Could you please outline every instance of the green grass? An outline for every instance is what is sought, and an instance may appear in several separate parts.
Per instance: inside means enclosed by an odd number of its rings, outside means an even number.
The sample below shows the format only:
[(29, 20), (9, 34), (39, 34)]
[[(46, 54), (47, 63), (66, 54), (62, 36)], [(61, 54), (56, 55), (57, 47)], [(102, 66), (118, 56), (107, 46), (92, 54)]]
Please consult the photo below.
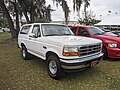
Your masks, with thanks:
[(104, 60), (97, 66), (91, 69), (86, 70), (75, 73), (68, 74), (63, 77), (63, 78), (59, 80), (55, 80), (49, 77), (47, 73), (45, 60), (44, 62), (42, 60), (35, 57), (33, 59), (25, 61), (26, 60), (23, 60), (20, 54), (20, 50), (17, 47), (17, 42), (15, 39), (11, 39), (10, 34), (6, 33), (0, 33), (0, 90), (120, 90), (120, 60), (110, 59), (112, 60)]

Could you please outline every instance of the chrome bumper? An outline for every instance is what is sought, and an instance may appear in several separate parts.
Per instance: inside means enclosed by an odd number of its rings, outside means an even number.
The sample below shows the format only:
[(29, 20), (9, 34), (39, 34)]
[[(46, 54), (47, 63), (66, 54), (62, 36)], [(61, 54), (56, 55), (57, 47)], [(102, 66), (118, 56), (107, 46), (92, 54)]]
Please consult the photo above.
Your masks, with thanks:
[(97, 60), (98, 63), (97, 64), (102, 60), (103, 54), (104, 53), (101, 53), (97, 54), (89, 56), (83, 57), (76, 59), (60, 59), (61, 65), (63, 69), (79, 69), (90, 66), (91, 62), (95, 60)]

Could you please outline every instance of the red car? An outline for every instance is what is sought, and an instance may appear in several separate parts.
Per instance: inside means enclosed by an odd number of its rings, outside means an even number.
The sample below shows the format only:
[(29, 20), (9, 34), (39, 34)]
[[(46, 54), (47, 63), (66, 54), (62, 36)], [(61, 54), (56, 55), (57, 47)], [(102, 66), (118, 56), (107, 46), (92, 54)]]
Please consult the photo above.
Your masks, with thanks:
[(112, 33), (108, 32), (107, 33), (102, 30), (99, 28), (91, 26), (72, 26), (70, 27), (74, 34), (78, 36), (84, 36), (98, 39), (102, 40), (103, 44), (104, 59), (105, 58), (109, 57), (112, 58), (120, 58), (120, 37), (119, 36)]

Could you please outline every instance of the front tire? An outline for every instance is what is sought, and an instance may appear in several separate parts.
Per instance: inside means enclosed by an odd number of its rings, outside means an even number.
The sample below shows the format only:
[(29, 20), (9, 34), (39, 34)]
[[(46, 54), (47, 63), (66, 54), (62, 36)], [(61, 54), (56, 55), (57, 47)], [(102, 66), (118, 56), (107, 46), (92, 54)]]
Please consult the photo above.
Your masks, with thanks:
[(54, 55), (50, 55), (49, 57), (48, 55), (47, 62), (47, 69), (49, 76), (53, 78), (54, 79), (61, 79), (59, 78), (63, 77), (63, 72), (59, 61), (58, 57)]
[(103, 57), (105, 59), (109, 58), (108, 57), (107, 49), (104, 47), (103, 46), (103, 50), (102, 50), (104, 54)]
[(24, 46), (22, 46), (21, 54), (23, 59), (26, 60), (30, 59), (30, 55), (27, 51), (26, 47)]

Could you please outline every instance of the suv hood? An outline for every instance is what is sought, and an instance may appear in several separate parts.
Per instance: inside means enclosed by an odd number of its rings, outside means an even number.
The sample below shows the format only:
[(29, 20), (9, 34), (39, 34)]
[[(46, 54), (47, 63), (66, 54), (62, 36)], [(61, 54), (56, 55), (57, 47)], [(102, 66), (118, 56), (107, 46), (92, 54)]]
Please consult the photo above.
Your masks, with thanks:
[(45, 37), (43, 40), (48, 42), (48, 40), (50, 44), (54, 44), (59, 46), (68, 45), (88, 45), (102, 43), (102, 41), (100, 40), (91, 38), (79, 36), (48, 36), (50, 37)]
[(102, 35), (95, 36), (95, 38), (103, 40), (102, 39), (110, 40), (115, 41), (116, 41), (120, 42), (120, 36), (116, 35), (104, 34)]

